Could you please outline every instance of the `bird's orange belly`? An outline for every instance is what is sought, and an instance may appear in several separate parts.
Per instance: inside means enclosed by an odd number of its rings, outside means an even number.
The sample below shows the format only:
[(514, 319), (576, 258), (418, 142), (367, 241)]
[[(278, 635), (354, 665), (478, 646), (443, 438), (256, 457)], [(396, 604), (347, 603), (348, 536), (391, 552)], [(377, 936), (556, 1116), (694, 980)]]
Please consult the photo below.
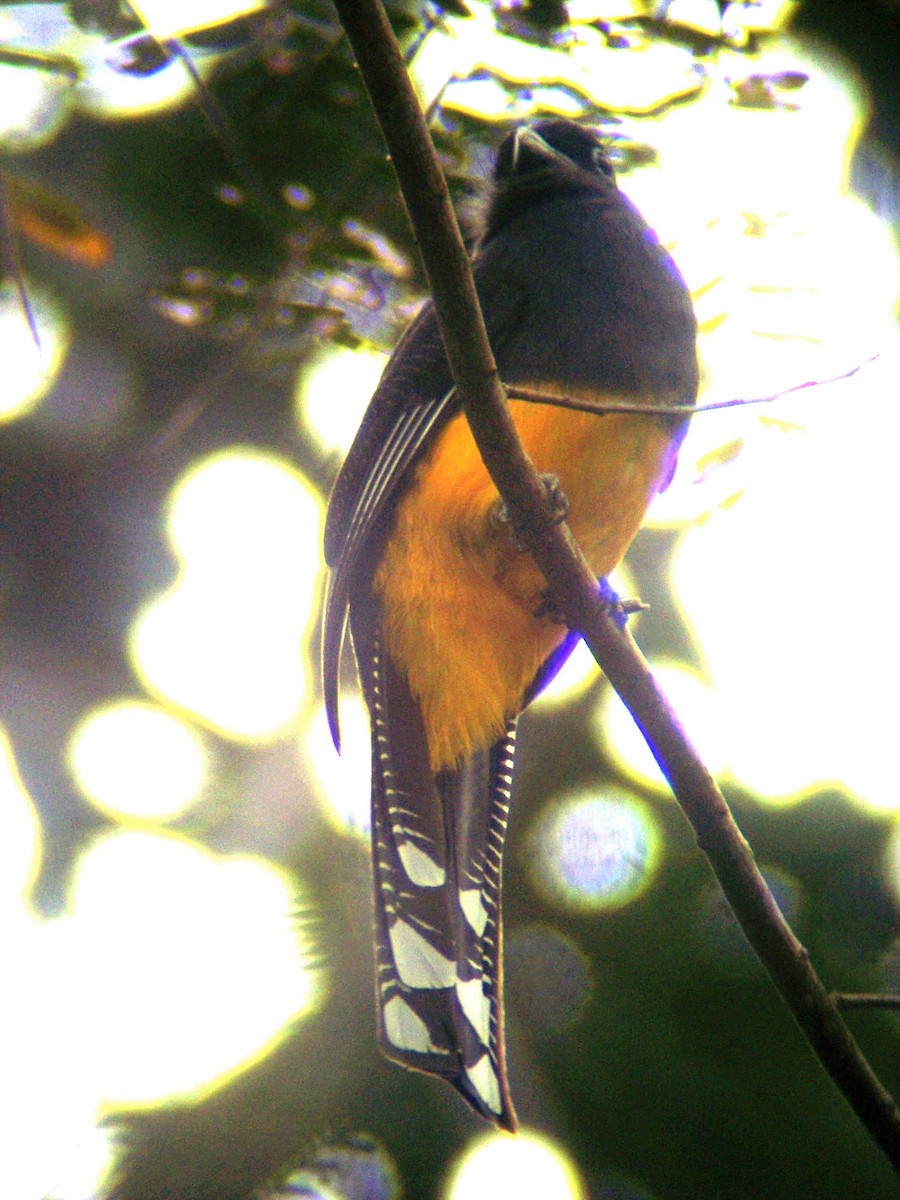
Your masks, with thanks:
[[(385, 650), (406, 676), (422, 711), (433, 770), (452, 767), (499, 738), (509, 717), (519, 711), (525, 693), (542, 663), (564, 638), (566, 628), (547, 616), (536, 616), (548, 587), (530, 555), (517, 549), (508, 527), (496, 520), (498, 495), (483, 465), (464, 417), (458, 414), (441, 432), (397, 507), (396, 522), (372, 586), (381, 604)], [(511, 406), (520, 435), (539, 472), (557, 475), (569, 504), (568, 523), (597, 576), (605, 576), (617, 565), (638, 529), (650, 500), (670, 471), (675, 452), (671, 428), (659, 418), (621, 414), (595, 415), (518, 401)]]

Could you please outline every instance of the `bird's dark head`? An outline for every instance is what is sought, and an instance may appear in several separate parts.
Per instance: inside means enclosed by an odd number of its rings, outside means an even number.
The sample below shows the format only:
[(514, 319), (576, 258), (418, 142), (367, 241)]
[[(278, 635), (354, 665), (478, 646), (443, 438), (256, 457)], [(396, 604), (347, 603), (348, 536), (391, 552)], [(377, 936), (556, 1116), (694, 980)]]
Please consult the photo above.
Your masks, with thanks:
[(545, 201), (576, 192), (616, 193), (617, 187), (604, 140), (598, 130), (563, 118), (550, 118), (517, 127), (505, 137), (499, 148), (494, 168), (492, 190), (487, 204), (481, 241), (485, 241), (521, 212)]
[(584, 176), (588, 185), (599, 175), (611, 180), (614, 176), (604, 138), (595, 127), (585, 127), (565, 118), (551, 118), (518, 127), (506, 136), (500, 146), (495, 164), (494, 179), (498, 185), (506, 185), (513, 180), (529, 181), (534, 177), (550, 172), (563, 179)]

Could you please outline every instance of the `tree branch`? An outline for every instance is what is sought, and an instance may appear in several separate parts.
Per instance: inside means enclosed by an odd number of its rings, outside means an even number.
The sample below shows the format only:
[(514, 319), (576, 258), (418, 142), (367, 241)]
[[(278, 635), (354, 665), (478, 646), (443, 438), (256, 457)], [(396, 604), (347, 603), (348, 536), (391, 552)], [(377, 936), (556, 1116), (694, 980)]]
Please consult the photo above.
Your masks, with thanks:
[(474, 436), (489, 473), (509, 508), (520, 516), (529, 549), (551, 587), (552, 596), (571, 628), (580, 630), (607, 678), (629, 708), (688, 818), (742, 928), (822, 1064), (895, 1169), (900, 1170), (900, 1111), (871, 1069), (811, 965), (808, 954), (782, 916), (725, 801), (668, 704), (629, 633), (617, 624), (568, 528), (554, 524), (547, 510), (545, 490), (520, 442), (508, 408), (481, 317), (468, 260), (424, 119), (380, 0), (335, 0), (393, 160), (428, 277), (451, 369)]
[[(686, 407), (682, 404), (657, 404), (653, 402), (599, 399), (595, 400), (562, 395), (525, 387), (504, 385), (507, 399), (517, 399), (529, 402), (600, 414), (619, 413), (684, 416)], [(696, 405), (689, 411), (692, 417), (699, 413), (771, 403), (794, 393), (853, 378), (863, 367), (878, 359), (877, 353), (865, 361), (839, 374), (822, 379), (808, 380), (771, 394), (751, 397), (733, 398)]]
[(834, 992), (832, 997), (839, 1008), (844, 1010), (863, 1009), (900, 1010), (900, 994), (892, 993), (848, 993)]

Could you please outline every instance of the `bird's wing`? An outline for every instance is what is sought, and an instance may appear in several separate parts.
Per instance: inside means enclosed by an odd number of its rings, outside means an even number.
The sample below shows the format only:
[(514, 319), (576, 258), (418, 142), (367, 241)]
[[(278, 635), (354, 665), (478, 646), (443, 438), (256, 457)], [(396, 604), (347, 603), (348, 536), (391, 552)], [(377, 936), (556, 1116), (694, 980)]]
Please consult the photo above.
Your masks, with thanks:
[[(386, 367), (333, 490), (326, 521), (325, 556), (331, 568), (325, 606), (323, 633), (323, 684), (327, 717), (335, 744), (339, 745), (338, 698), (340, 656), (349, 598), (358, 571), (364, 563), (372, 565), (374, 543), (378, 545), (396, 490), (408, 479), (409, 470), (435, 432), (458, 411), (459, 406), (433, 308), (429, 302), (406, 331)], [(513, 328), (528, 298), (520, 282), (504, 271), (492, 270), (490, 260), (475, 265), (474, 273), (492, 346), (495, 354)]]

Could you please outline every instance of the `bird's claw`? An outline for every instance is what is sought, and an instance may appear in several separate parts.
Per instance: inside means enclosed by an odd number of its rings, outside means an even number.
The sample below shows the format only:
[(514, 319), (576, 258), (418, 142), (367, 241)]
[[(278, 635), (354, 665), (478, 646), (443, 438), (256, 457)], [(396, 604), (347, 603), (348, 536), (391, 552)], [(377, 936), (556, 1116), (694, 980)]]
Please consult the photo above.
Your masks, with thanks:
[[(556, 475), (548, 473), (539, 475), (545, 491), (548, 514), (554, 524), (560, 524), (568, 517), (569, 507), (568, 500)], [(524, 525), (515, 521), (507, 505), (501, 498), (496, 501), (491, 510), (489, 520), (494, 528), (506, 528), (518, 552), (525, 553), (528, 549), (524, 536)]]
[[(637, 598), (621, 599), (605, 578), (598, 581), (598, 589), (606, 610), (619, 628), (624, 628), (630, 615), (650, 609), (648, 605)], [(547, 593), (532, 615), (536, 618), (545, 618), (556, 624), (567, 624), (566, 618), (555, 601)]]
[(638, 612), (647, 611), (650, 606), (637, 598), (621, 598), (605, 577), (598, 580), (598, 590), (608, 613), (618, 627), (624, 629), (629, 616)]

